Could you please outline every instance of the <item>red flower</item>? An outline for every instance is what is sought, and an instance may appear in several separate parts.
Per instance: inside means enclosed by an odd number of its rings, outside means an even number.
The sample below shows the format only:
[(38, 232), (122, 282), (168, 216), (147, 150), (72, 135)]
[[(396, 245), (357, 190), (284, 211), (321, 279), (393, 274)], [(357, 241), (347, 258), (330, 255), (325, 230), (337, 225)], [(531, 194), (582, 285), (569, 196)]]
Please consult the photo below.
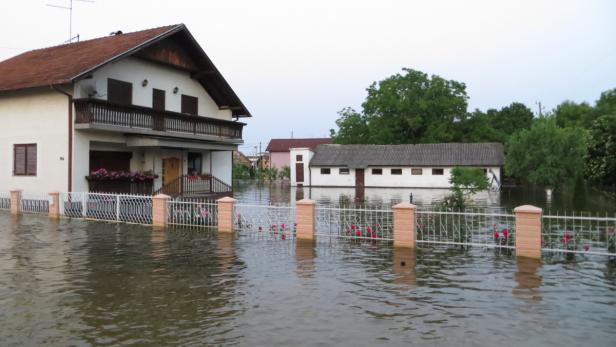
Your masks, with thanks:
[(502, 232), (504, 237), (507, 238), (509, 237), (509, 231), (508, 229), (504, 229)]
[(281, 224), (281, 227), (284, 231), (285, 227), (285, 224), (283, 224), (285, 223)]
[(355, 235), (359, 237), (360, 236), (362, 236), (362, 234), (360, 230), (357, 230), (355, 234)]
[(369, 227), (367, 227), (366, 230), (369, 234), (370, 233), (372, 232), (372, 229)]
[(571, 241), (572, 237), (568, 232), (566, 232), (563, 234), (562, 241), (564, 243), (569, 243)]
[(284, 234), (282, 234), (281, 237), (282, 240), (285, 240), (286, 239), (286, 235)]
[(355, 230), (356, 228), (356, 226), (355, 225), (351, 225), (351, 230)]
[(496, 232), (493, 233), (493, 237), (496, 239), (498, 239), (500, 236), (499, 232), (494, 231)]

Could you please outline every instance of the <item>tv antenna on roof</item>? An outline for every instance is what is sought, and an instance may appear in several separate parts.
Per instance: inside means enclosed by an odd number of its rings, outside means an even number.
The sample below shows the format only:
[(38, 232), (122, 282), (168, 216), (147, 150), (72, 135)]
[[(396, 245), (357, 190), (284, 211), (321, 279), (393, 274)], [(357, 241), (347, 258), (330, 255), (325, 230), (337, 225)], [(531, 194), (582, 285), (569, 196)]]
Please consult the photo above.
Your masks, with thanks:
[(69, 39), (64, 43), (70, 43), (75, 39), (79, 40), (79, 35), (77, 35), (73, 37), (72, 32), (72, 27), (73, 5), (73, 1), (86, 2), (92, 3), (96, 1), (93, 0), (68, 0), (69, 2), (69, 6), (65, 6), (53, 4), (46, 4), (46, 6), (63, 9), (69, 11)]

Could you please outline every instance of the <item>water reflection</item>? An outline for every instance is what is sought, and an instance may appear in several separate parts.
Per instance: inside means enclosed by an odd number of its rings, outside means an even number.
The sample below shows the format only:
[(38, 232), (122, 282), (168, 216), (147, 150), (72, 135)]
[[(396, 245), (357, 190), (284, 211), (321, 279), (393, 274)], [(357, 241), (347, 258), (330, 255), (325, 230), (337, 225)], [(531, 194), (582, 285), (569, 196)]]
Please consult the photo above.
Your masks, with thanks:
[(394, 284), (402, 285), (407, 289), (411, 289), (415, 287), (417, 283), (417, 272), (416, 274), (417, 256), (416, 249), (393, 247), (393, 261), (392, 268), (395, 276), (393, 282)]
[(296, 244), (295, 257), (297, 266), (296, 271), (297, 275), (301, 278), (308, 279), (313, 278), (315, 271), (315, 260), (316, 254), (315, 247), (316, 245), (314, 240), (296, 240)]
[(538, 272), (541, 266), (541, 260), (521, 257), (516, 259), (517, 271), (516, 269), (515, 278), (517, 285), (512, 291), (513, 295), (526, 301), (535, 302), (541, 301), (542, 297), (541, 291), (539, 289), (542, 284), (542, 278)]

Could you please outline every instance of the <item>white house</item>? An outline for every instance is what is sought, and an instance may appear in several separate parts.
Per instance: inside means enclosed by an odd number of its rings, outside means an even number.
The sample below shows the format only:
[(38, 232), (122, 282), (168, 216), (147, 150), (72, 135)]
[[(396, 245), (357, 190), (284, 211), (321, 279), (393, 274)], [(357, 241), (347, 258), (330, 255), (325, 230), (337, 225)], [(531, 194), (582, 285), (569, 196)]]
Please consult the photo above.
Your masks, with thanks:
[[(0, 154), (7, 159), (0, 162), (0, 190), (20, 188), (39, 192), (105, 190), (139, 193), (163, 192), (174, 195), (193, 193), (228, 193), (232, 182), (232, 153), (242, 142), (242, 129), (245, 124), (237, 121), (239, 117), (251, 117), (250, 113), (183, 24), (129, 33), (118, 32), (106, 37), (30, 51), (0, 62), (0, 117), (4, 126), (0, 130)], [(146, 180), (131, 183), (129, 179), (105, 180), (105, 170), (142, 175)], [(98, 175), (90, 174), (98, 169)]]
[(391, 145), (319, 145), (313, 151), (309, 148), (291, 148), (291, 185), (296, 186), (328, 187), (383, 188), (450, 188), (449, 179), (452, 167), (475, 167), (483, 169), (493, 187), (497, 189), (500, 185), (501, 168), (504, 164), (503, 145), (496, 143), (439, 143), (441, 144)]

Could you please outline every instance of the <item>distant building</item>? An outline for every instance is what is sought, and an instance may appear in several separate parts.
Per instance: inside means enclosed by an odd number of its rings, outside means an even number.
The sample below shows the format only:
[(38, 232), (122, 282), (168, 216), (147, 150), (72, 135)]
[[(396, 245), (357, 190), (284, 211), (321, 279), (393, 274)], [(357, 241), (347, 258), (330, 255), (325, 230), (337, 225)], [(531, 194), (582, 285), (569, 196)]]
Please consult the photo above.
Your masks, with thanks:
[(313, 149), (307, 147), (291, 149), (291, 186), (339, 187), (356, 187), (429, 188), (450, 188), (449, 180), (452, 167), (474, 167), (483, 169), (493, 187), (500, 187), (501, 171), (504, 161), (504, 153), (502, 144), (496, 143), (439, 143), (441, 144), (376, 145), (320, 145)]
[(239, 165), (248, 166), (248, 167), (252, 166), (252, 163), (250, 159), (240, 151), (234, 151), (233, 154), (233, 164), (235, 165)]
[(332, 144), (332, 138), (299, 138), (295, 139), (291, 138), (292, 139), (272, 139), (265, 150), (270, 153), (270, 162), (271, 166), (281, 168), (285, 166), (290, 166), (291, 162), (290, 157), (290, 148), (308, 148), (312, 149), (321, 144)]

